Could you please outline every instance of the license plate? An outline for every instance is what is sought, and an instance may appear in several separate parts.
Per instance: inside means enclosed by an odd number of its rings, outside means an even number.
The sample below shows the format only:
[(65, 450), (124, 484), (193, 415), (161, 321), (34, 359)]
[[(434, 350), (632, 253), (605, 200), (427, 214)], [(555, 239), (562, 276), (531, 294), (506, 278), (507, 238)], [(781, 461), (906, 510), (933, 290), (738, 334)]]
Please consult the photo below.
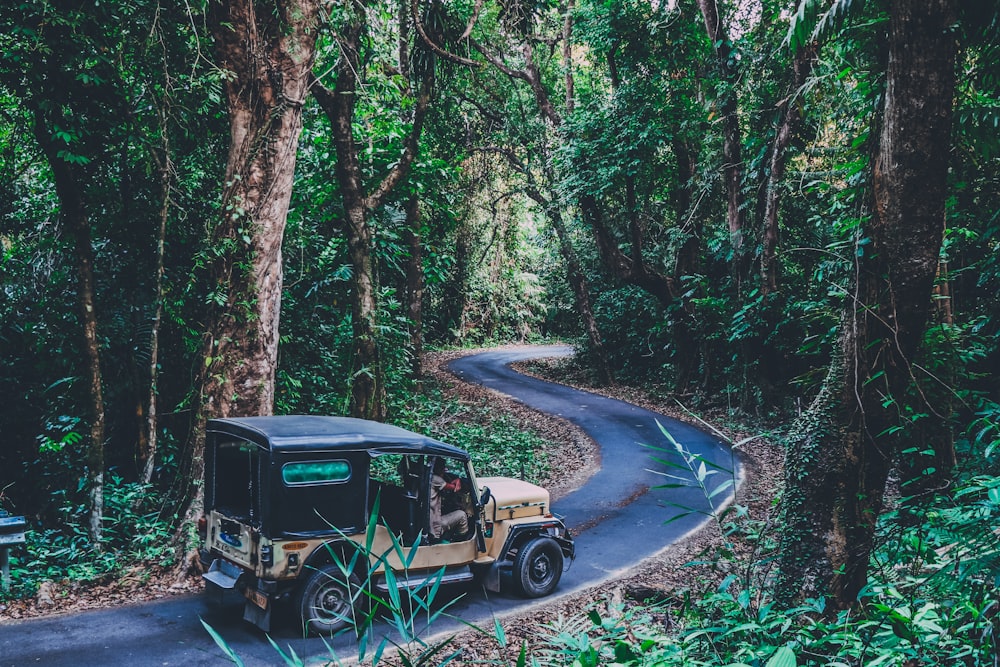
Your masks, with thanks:
[(263, 593), (255, 589), (245, 589), (245, 596), (258, 607), (263, 610), (267, 610), (268, 601), (268, 597)]

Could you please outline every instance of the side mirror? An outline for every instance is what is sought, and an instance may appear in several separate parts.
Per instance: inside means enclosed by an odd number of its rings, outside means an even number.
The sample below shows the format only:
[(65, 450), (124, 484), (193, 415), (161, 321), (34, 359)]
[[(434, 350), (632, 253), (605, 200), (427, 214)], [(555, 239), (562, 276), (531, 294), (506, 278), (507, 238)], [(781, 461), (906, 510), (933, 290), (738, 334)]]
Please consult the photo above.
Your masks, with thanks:
[(488, 503), (492, 496), (491, 491), (488, 487), (484, 487), (481, 495), (479, 501), (480, 506), (483, 507)]

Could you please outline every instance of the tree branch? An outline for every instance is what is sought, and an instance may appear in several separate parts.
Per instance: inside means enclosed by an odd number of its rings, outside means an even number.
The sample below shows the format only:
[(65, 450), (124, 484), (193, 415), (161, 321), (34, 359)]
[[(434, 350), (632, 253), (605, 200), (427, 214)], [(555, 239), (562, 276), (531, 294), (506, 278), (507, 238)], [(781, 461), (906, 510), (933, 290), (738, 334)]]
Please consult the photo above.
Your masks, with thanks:
[(423, 80), (414, 113), (413, 123), (410, 132), (405, 141), (404, 151), (399, 160), (378, 186), (365, 200), (365, 205), (368, 210), (374, 210), (382, 206), (390, 193), (408, 173), (418, 153), (420, 135), (430, 100), (434, 73), (430, 71)]
[(411, 0), (410, 6), (415, 28), (427, 46), (437, 55), (451, 62), (472, 67), (481, 67), (481, 63), (464, 58), (458, 55), (445, 50), (437, 44), (429, 37), (423, 24), (419, 17), (418, 6), (419, 0)]

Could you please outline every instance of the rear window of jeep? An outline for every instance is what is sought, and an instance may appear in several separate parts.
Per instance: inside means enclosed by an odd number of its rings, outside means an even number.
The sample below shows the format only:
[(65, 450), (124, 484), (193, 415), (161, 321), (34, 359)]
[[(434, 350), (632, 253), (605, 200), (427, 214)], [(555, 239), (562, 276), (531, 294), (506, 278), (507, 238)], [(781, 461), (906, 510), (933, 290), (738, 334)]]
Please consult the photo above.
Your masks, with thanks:
[(341, 483), (349, 480), (351, 476), (351, 466), (347, 460), (333, 460), (331, 461), (306, 461), (287, 463), (282, 468), (282, 479), (287, 486), (294, 486), (320, 484)]

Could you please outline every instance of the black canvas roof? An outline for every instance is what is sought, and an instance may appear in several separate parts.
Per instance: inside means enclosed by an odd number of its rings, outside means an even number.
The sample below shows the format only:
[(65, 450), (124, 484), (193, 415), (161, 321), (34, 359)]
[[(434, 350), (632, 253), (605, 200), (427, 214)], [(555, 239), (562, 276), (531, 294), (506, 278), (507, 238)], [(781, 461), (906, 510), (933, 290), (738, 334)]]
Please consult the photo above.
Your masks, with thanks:
[(445, 456), (468, 460), (469, 454), (461, 449), (422, 435), (391, 425), (360, 419), (345, 417), (297, 415), (209, 419), (206, 431), (227, 434), (247, 440), (274, 451), (347, 450), (370, 449), (384, 452), (403, 451), (421, 454)]

